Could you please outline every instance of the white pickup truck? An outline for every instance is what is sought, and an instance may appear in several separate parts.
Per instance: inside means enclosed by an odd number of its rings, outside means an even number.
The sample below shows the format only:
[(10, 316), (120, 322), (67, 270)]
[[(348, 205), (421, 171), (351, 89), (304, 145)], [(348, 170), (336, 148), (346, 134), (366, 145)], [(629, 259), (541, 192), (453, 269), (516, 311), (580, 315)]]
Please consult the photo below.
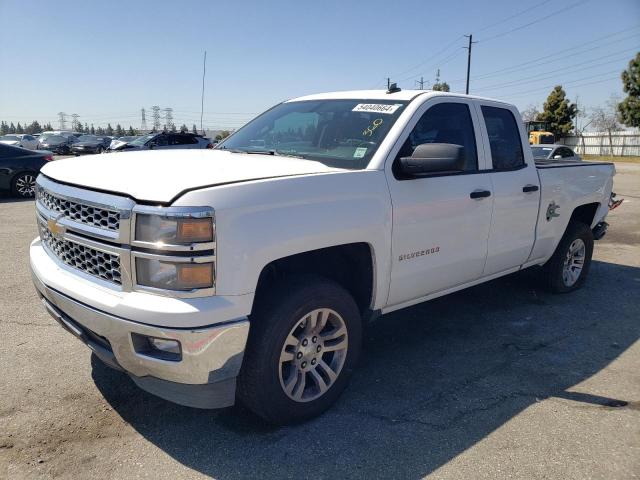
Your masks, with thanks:
[(238, 400), (272, 423), (287, 423), (315, 416), (330, 406), (346, 386), (360, 353), (363, 324), (380, 315), (533, 266), (542, 266), (543, 278), (553, 292), (567, 292), (580, 287), (588, 276), (594, 240), (604, 236), (615, 167), (606, 163), (552, 161), (535, 164), (518, 111), (514, 106), (494, 100), (430, 91), (405, 91), (395, 88), (388, 91), (354, 91), (313, 95), (286, 101), (263, 113), (212, 150), (146, 151), (50, 162), (37, 179), (36, 210), (40, 235), (29, 247), (34, 283), (46, 308), (61, 325), (83, 341), (106, 364), (126, 372), (142, 389), (177, 403), (200, 408), (226, 407)]

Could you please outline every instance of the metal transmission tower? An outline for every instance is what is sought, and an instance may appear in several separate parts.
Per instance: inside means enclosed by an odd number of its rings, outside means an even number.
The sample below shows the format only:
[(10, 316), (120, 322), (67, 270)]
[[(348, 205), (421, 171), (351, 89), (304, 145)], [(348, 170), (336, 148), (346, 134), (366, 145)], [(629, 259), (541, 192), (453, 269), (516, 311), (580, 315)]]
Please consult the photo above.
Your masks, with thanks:
[(173, 109), (171, 108), (164, 108), (163, 110), (165, 114), (164, 116), (165, 122), (165, 129), (168, 130), (172, 130), (173, 126), (174, 126), (173, 121), (173, 114), (172, 116)]
[(159, 131), (160, 129), (160, 107), (156, 105), (154, 105), (153, 107), (152, 105), (153, 130), (155, 131)]
[(66, 118), (67, 114), (64, 112), (60, 112), (58, 113), (59, 121), (59, 129), (61, 130), (65, 130), (66, 128)]
[(72, 119), (72, 130), (76, 131), (79, 123), (78, 121), (79, 115), (75, 113), (71, 115)]
[(147, 130), (146, 115), (146, 113), (145, 108), (141, 108), (141, 129), (143, 132)]

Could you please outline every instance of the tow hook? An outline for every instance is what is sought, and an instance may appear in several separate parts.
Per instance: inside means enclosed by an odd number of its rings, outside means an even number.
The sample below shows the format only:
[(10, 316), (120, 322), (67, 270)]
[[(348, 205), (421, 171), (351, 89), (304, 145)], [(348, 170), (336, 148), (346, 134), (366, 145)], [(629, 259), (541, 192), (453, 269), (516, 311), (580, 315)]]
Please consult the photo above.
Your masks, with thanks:
[(596, 224), (592, 231), (593, 233), (594, 240), (600, 240), (606, 233), (608, 227), (608, 223), (606, 222), (598, 222), (600, 223)]

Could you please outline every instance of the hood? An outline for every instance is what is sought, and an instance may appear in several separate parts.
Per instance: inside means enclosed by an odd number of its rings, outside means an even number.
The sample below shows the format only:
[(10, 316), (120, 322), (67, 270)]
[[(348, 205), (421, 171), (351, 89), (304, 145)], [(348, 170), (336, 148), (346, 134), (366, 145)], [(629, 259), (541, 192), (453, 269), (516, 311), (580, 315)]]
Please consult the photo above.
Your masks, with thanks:
[(21, 143), (19, 141), (9, 140), (0, 140), (0, 144), (1, 143), (8, 145), (17, 146)]
[(40, 172), (55, 180), (79, 186), (128, 195), (138, 200), (165, 203), (170, 201), (184, 191), (201, 187), (269, 178), (317, 173), (340, 171), (315, 161), (286, 157), (256, 154), (235, 153), (216, 150), (175, 149), (161, 151), (153, 150), (129, 152), (120, 152), (116, 154), (64, 159), (49, 163)]

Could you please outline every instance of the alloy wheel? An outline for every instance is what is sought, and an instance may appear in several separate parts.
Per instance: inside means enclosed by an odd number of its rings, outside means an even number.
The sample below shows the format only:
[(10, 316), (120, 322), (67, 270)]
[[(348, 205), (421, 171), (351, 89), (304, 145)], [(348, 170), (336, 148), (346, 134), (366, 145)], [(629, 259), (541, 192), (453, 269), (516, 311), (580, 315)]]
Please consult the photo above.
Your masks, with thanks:
[(35, 195), (36, 181), (36, 177), (29, 174), (25, 174), (17, 178), (15, 185), (15, 189), (18, 194), (22, 197), (32, 197)]
[(563, 267), (562, 276), (564, 284), (568, 287), (573, 286), (579, 279), (583, 269), (586, 253), (586, 247), (584, 241), (578, 237), (570, 245), (566, 255)]
[(315, 400), (325, 394), (338, 378), (344, 365), (348, 349), (348, 333), (344, 319), (336, 311), (326, 308), (314, 310), (302, 317), (291, 330), (283, 345), (279, 361), (279, 374), (280, 384), (285, 394), (291, 399), (297, 402), (307, 402)]

